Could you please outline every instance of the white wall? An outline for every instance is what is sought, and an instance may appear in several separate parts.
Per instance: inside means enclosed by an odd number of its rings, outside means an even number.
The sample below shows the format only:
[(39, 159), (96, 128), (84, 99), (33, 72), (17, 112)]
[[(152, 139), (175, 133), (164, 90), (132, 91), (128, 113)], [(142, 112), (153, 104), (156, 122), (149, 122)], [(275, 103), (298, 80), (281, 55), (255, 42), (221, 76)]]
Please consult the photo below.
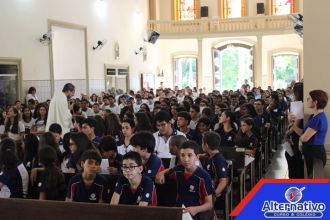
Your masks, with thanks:
[[(304, 83), (304, 87), (305, 101), (310, 91), (316, 89), (321, 89), (325, 91), (330, 95), (329, 81), (330, 59), (330, 47), (329, 43), (330, 35), (330, 30), (328, 26), (330, 19), (328, 15), (328, 11), (330, 7), (330, 0), (319, 0), (316, 5), (314, 1), (306, 0), (304, 2), (304, 52), (305, 61), (304, 66), (305, 72)], [(329, 122), (330, 114), (330, 105), (329, 103), (325, 110)], [(326, 142), (327, 146), (327, 151), (330, 151), (330, 142), (329, 133), (328, 133)], [(309, 109), (305, 108), (305, 113), (310, 113)]]
[[(0, 25), (1, 29), (0, 42), (0, 57), (13, 57), (22, 59), (23, 80), (50, 80), (49, 47), (41, 44), (38, 40), (42, 35), (48, 31), (48, 19), (49, 19), (87, 26), (87, 35), (89, 70), (89, 77), (93, 80), (104, 79), (104, 64), (129, 64), (131, 73), (131, 88), (138, 89), (139, 85), (138, 75), (142, 72), (154, 72), (155, 68), (154, 59), (158, 57), (153, 55), (153, 49), (154, 45), (147, 45), (149, 54), (149, 58), (147, 62), (143, 62), (141, 56), (135, 56), (134, 51), (144, 44), (143, 39), (146, 38), (147, 4), (147, 0), (127, 0), (123, 1), (117, 0), (55, 0), (13, 0), (9, 1), (1, 0), (0, 15)], [(102, 50), (93, 51), (91, 46), (95, 46), (96, 42), (105, 38), (109, 40)], [(120, 60), (114, 60), (114, 43), (117, 39), (119, 43), (120, 49)]]

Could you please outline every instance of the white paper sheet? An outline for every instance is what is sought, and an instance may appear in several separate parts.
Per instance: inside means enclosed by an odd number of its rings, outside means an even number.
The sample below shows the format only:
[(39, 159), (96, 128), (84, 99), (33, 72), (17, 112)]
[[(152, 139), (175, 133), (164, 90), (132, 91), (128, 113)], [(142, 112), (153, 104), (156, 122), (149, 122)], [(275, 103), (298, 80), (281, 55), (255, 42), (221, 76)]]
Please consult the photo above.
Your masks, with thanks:
[(251, 162), (255, 160), (255, 158), (251, 156), (247, 155), (245, 155), (245, 166), (249, 165)]
[(286, 151), (291, 157), (295, 155), (294, 154), (291, 144), (288, 142), (284, 142), (282, 145), (283, 147)]
[[(193, 219), (190, 214), (191, 213), (185, 212), (187, 213), (183, 213), (182, 218), (182, 220), (193, 220)], [(184, 204), (183, 206), (182, 204), (182, 208), (185, 208)]]
[(100, 173), (104, 174), (108, 174), (110, 173), (108, 169), (109, 168), (109, 164), (108, 159), (102, 159), (100, 167), (101, 169)]
[(303, 119), (304, 117), (304, 109), (303, 102), (301, 101), (297, 101), (295, 102), (291, 102), (290, 107), (290, 112), (294, 115), (296, 119)]

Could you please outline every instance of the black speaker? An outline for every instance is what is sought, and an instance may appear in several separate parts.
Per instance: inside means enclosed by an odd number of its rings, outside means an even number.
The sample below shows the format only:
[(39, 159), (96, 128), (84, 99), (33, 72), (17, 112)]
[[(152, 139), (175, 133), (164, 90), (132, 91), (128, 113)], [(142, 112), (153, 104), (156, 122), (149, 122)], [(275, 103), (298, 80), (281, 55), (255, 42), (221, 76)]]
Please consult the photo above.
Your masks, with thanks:
[(148, 37), (148, 42), (154, 44), (155, 44), (160, 35), (158, 32), (154, 31), (153, 30), (150, 34), (149, 39)]
[(265, 10), (264, 3), (257, 3), (257, 14), (264, 14), (265, 12)]
[(208, 6), (202, 6), (201, 9), (201, 17), (208, 17)]

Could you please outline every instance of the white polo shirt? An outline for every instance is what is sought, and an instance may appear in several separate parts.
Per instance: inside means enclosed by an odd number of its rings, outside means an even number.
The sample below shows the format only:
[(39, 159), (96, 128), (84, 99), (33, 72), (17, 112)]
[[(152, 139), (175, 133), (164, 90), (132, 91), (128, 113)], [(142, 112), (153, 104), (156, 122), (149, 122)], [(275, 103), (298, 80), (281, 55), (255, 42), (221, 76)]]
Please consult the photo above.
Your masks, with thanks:
[(171, 155), (169, 149), (169, 142), (172, 136), (181, 135), (185, 137), (186, 137), (185, 134), (175, 129), (173, 129), (173, 133), (172, 134), (167, 140), (167, 142), (164, 137), (164, 136), (159, 133), (159, 131), (158, 131), (153, 134), (156, 141), (155, 149), (155, 153), (161, 158), (169, 158)]

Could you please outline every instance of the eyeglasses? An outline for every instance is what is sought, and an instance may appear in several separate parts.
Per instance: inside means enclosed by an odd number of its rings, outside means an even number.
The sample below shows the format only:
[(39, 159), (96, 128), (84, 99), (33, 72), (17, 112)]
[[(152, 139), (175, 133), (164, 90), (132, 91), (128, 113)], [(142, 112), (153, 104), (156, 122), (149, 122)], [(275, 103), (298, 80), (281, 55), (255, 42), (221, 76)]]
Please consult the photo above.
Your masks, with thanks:
[(136, 167), (140, 167), (137, 165), (132, 165), (130, 166), (121, 166), (122, 171), (133, 171)]

